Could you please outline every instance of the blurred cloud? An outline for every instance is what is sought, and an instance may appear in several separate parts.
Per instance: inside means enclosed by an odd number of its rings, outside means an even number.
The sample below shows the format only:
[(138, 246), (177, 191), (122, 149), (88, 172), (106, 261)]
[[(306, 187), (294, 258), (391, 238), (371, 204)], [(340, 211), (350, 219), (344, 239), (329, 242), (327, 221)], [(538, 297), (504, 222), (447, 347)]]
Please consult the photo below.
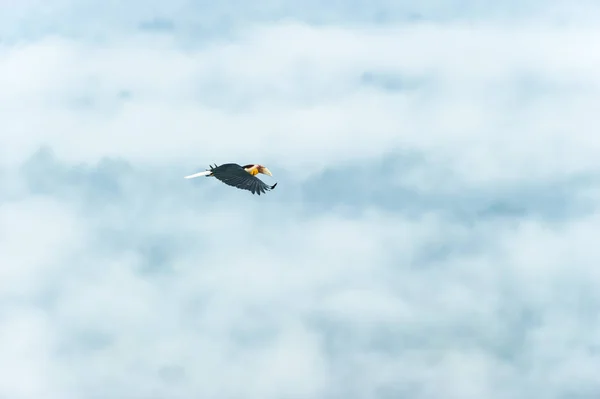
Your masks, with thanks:
[[(342, 163), (364, 162), (386, 150), (405, 148), (426, 152), (432, 161), (443, 163), (464, 182), (547, 178), (597, 168), (598, 140), (590, 133), (597, 124), (592, 104), (598, 93), (600, 59), (593, 50), (599, 31), (590, 28), (454, 26), (418, 25), (377, 30), (313, 27), (294, 22), (252, 29), (233, 41), (217, 41), (191, 49), (182, 49), (175, 39), (133, 36), (97, 45), (67, 38), (52, 38), (20, 46), (5, 46), (2, 57), (2, 102), (7, 104), (6, 128), (3, 132), (3, 163), (19, 163), (41, 143), (51, 144), (60, 157), (76, 162), (99, 159), (106, 155), (124, 157), (136, 162), (158, 161), (190, 163), (200, 157), (219, 159), (226, 157), (257, 157), (271, 163), (286, 153), (282, 167), (290, 173), (301, 169), (306, 178), (324, 167)], [(365, 76), (392, 76), (413, 83), (403, 90), (380, 90), (363, 80)]]
[[(0, 105), (0, 345), (0, 397), (5, 398), (408, 398), (594, 398), (599, 395), (600, 343), (598, 250), (594, 240), (600, 224), (596, 208), (600, 190), (596, 106), (600, 97), (600, 58), (595, 50), (600, 30), (591, 23), (599, 8), (590, 1), (567, 7), (561, 2), (417, 2), (356, 1), (344, 5), (273, 1), (249, 10), (248, 3), (232, 1), (201, 5), (187, 1), (127, 3), (60, 0), (55, 2), (0, 2)], [(259, 198), (211, 179), (182, 179), (214, 162), (262, 163), (270, 167), (278, 188)]]

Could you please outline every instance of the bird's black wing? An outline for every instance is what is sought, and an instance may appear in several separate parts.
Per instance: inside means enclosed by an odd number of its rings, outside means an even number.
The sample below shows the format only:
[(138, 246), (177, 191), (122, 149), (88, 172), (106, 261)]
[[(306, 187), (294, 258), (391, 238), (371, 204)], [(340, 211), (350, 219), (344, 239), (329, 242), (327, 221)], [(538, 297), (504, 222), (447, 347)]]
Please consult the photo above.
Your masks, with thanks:
[(212, 175), (219, 180), (226, 184), (240, 189), (244, 189), (250, 191), (254, 194), (260, 194), (273, 189), (277, 184), (276, 182), (272, 187), (266, 184), (255, 176), (252, 175), (244, 170), (239, 164), (224, 164), (211, 169)]

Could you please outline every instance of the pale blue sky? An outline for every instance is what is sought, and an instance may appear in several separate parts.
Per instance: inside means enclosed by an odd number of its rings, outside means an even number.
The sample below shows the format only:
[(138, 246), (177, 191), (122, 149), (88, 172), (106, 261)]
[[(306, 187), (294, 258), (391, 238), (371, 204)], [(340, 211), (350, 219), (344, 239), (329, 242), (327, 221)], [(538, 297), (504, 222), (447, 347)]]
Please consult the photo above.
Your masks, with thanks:
[[(600, 99), (599, 6), (592, 2), (536, 1), (361, 1), (320, 3), (315, 1), (131, 2), (0, 0), (0, 337), (0, 398), (13, 399), (255, 399), (588, 399), (600, 397), (600, 271), (599, 229), (600, 167), (597, 108)], [(185, 175), (225, 162), (262, 163), (270, 168), (278, 188), (259, 197), (206, 178), (184, 180)]]

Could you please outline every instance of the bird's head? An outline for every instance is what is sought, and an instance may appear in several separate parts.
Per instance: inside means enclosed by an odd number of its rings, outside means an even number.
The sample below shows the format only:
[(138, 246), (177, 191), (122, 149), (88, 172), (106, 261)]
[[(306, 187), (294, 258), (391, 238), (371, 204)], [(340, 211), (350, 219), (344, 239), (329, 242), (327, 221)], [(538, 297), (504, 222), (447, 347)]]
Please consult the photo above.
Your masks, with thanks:
[(260, 173), (270, 176), (272, 176), (272, 174), (268, 168), (262, 165), (258, 164), (251, 164), (249, 165), (245, 165), (243, 168), (249, 173), (253, 175)]
[(272, 174), (268, 168), (264, 166), (260, 165), (258, 165), (258, 172), (272, 177)]

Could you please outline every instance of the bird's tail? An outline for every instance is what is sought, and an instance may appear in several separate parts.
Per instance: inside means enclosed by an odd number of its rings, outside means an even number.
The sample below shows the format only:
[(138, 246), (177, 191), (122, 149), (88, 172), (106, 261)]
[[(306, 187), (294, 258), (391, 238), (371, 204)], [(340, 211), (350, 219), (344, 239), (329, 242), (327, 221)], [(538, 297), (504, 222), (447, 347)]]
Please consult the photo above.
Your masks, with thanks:
[(186, 176), (183, 178), (189, 179), (202, 176), (208, 176), (212, 175), (212, 172), (208, 170), (206, 171), (201, 172)]

